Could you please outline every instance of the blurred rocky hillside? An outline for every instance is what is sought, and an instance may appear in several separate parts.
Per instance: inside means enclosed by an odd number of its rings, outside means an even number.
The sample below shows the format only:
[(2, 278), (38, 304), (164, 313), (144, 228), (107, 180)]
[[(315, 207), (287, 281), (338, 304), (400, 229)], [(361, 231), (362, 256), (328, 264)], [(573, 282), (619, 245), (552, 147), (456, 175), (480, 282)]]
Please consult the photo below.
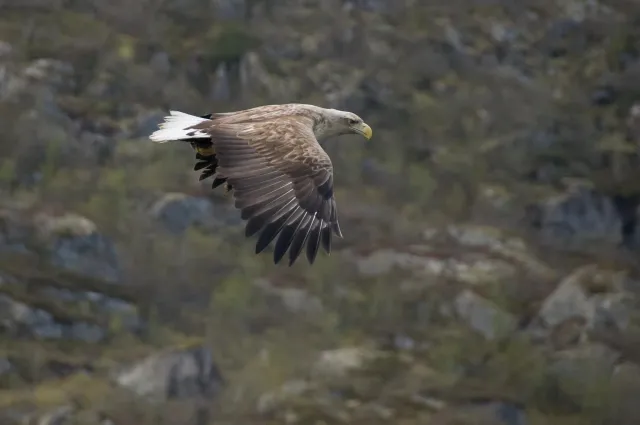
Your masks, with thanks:
[[(0, 424), (76, 425), (298, 425), (634, 425), (640, 423), (640, 161), (640, 4), (634, 0), (393, 0), (0, 0)], [(354, 136), (325, 143), (333, 159), (344, 239), (311, 267), (302, 262), (291, 268), (273, 266), (270, 255), (255, 256), (230, 198), (197, 181), (191, 148), (177, 144), (152, 145), (147, 138), (169, 108), (197, 114), (285, 102), (310, 103), (358, 112), (374, 129), (374, 138), (366, 143)]]

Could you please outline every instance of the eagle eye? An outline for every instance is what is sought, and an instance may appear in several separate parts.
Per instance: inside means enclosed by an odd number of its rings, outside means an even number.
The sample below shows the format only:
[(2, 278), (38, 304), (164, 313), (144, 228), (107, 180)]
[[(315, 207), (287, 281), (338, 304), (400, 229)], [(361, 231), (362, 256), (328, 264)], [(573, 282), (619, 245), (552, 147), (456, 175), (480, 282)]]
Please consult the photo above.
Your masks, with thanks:
[(355, 119), (350, 118), (349, 120), (348, 118), (348, 121), (350, 125), (354, 125), (358, 123), (359, 122)]

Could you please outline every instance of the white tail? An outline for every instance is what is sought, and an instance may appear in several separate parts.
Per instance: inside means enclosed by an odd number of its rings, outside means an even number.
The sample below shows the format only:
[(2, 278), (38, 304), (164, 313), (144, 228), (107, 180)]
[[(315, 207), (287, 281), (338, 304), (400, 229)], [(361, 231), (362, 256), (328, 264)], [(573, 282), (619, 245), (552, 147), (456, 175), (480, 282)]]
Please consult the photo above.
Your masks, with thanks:
[(177, 111), (170, 111), (170, 115), (164, 117), (164, 122), (158, 125), (160, 129), (151, 134), (149, 138), (154, 142), (163, 143), (183, 139), (210, 137), (207, 133), (199, 131), (185, 130), (186, 129), (200, 123), (209, 120), (207, 119)]

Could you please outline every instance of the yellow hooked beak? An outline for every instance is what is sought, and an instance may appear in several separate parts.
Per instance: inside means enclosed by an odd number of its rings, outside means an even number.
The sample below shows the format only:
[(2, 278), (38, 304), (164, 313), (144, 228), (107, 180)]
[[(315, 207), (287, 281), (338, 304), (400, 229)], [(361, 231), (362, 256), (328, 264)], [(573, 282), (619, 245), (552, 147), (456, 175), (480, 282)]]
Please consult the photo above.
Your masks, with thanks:
[(371, 139), (372, 135), (372, 130), (370, 126), (365, 123), (362, 123), (358, 125), (353, 127), (353, 130), (358, 133), (365, 137), (367, 140)]

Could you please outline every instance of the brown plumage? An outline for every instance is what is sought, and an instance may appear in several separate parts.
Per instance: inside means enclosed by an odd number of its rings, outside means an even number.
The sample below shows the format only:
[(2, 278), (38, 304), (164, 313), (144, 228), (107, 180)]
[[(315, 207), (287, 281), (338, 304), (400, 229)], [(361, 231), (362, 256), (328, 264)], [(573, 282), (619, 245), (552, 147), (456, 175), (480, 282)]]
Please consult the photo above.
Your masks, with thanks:
[(247, 221), (245, 231), (247, 237), (257, 235), (256, 253), (260, 253), (275, 239), (274, 262), (278, 264), (287, 252), (291, 266), (304, 250), (309, 263), (313, 263), (320, 247), (330, 254), (333, 233), (342, 238), (333, 190), (333, 167), (329, 157), (317, 141), (340, 134), (357, 133), (369, 139), (371, 135), (371, 128), (353, 113), (300, 104), (264, 106), (236, 112), (212, 114), (198, 117), (172, 111), (158, 131), (151, 135), (151, 141), (162, 142), (177, 140), (189, 142), (196, 151), (197, 162), (194, 169), (201, 170), (200, 181), (212, 176), (214, 188), (224, 184), (232, 194), (243, 219)]

